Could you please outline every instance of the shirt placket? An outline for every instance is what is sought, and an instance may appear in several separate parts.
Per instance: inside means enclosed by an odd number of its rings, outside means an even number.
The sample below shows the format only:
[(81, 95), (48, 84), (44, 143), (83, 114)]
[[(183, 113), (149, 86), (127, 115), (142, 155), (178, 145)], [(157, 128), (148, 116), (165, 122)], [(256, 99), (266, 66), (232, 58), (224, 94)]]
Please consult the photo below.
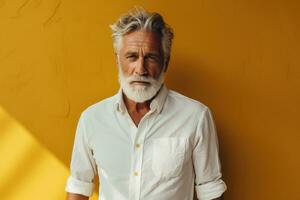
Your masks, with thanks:
[(134, 125), (134, 128), (132, 128), (134, 134), (133, 141), (133, 146), (132, 150), (133, 154), (132, 158), (132, 162), (131, 167), (132, 165), (131, 172), (132, 172), (130, 180), (129, 197), (130, 200), (138, 200), (140, 199), (141, 181), (143, 157), (144, 140), (146, 133), (151, 112), (150, 110), (144, 117), (143, 117), (139, 124), (138, 128), (137, 129)]

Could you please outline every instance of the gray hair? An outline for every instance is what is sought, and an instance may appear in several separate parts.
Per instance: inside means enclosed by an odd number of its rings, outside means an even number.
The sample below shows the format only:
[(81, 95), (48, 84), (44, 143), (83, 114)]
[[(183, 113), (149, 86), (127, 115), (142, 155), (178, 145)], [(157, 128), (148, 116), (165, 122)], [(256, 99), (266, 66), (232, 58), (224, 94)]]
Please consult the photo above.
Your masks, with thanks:
[(113, 39), (113, 44), (115, 52), (118, 54), (121, 47), (122, 36), (130, 33), (134, 31), (143, 30), (154, 32), (158, 33), (161, 39), (162, 51), (163, 51), (164, 67), (168, 64), (169, 59), (172, 45), (172, 40), (174, 36), (172, 28), (167, 24), (165, 22), (160, 14), (155, 12), (151, 13), (147, 11), (141, 7), (135, 7), (130, 10), (125, 14), (120, 17), (114, 24), (110, 25), (113, 33), (112, 35)]

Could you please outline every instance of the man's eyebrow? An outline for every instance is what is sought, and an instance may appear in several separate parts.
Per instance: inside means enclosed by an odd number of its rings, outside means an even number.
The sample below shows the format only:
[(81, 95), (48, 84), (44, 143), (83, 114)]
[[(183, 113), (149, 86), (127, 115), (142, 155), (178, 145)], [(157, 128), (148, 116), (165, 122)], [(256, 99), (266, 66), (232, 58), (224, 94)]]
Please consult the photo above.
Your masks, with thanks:
[(160, 53), (158, 52), (148, 52), (147, 51), (146, 56), (160, 56)]
[(125, 56), (132, 55), (137, 55), (138, 53), (134, 51), (129, 51), (125, 53)]
[[(144, 55), (147, 56), (155, 56), (159, 57), (160, 55), (160, 53), (155, 51), (150, 51), (152, 52), (148, 52)], [(138, 55), (138, 52), (134, 51), (129, 51), (125, 53), (125, 56), (134, 55)]]

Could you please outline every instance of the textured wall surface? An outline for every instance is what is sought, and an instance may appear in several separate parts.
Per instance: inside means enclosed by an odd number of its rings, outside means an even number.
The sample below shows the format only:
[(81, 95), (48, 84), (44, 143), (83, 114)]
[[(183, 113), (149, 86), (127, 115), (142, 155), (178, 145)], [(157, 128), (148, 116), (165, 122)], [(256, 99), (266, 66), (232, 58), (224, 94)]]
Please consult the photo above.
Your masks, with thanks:
[[(167, 77), (167, 85), (171, 88), (207, 104), (213, 111), (218, 130), (220, 149), (224, 179), (228, 186), (224, 199), (231, 200), (273, 200), (300, 199), (299, 187), (300, 167), (300, 129), (299, 125), (300, 101), (300, 26), (299, 1), (293, 0), (262, 1), (258, 0), (231, 0), (227, 1), (215, 0), (187, 1), (107, 1), (91, 0), (87, 1), (71, 0), (0, 0), (0, 197), (5, 200), (28, 199), (65, 199), (64, 182), (67, 176), (76, 125), (80, 112), (89, 105), (114, 94), (118, 90), (117, 69), (113, 52), (109, 26), (119, 15), (134, 5), (140, 5), (150, 10), (162, 13), (169, 24), (173, 26), (175, 33), (174, 45)], [(92, 199), (97, 198), (96, 192)]]

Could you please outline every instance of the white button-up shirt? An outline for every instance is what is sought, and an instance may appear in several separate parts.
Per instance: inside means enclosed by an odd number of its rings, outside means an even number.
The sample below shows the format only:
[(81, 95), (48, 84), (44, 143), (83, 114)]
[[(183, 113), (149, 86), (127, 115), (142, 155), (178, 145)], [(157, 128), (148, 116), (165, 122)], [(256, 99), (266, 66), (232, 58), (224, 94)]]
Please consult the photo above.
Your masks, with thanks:
[(199, 200), (208, 200), (220, 197), (226, 189), (226, 185), (221, 178), (221, 166), (218, 153), (218, 142), (215, 124), (209, 108), (201, 102), (189, 98), (169, 89), (164, 84), (157, 96), (151, 101), (150, 110), (141, 120), (137, 128), (128, 113), (122, 97), (122, 89), (116, 95), (101, 101), (89, 107), (81, 114), (76, 131), (70, 167), (70, 175), (67, 181), (65, 191), (90, 196), (93, 192), (95, 175), (99, 175), (100, 184), (99, 195), (99, 200), (193, 200), (194, 188)]

